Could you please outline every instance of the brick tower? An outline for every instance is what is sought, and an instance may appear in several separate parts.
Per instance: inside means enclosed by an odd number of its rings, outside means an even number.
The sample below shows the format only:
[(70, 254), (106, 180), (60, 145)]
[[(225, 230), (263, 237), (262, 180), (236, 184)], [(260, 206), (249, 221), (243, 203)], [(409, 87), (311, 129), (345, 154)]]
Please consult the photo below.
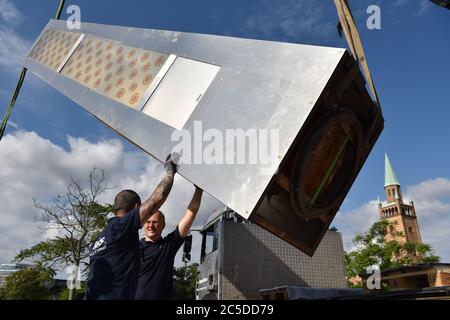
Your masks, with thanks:
[[(399, 183), (387, 154), (385, 154), (385, 184), (384, 188), (386, 196), (387, 202), (385, 205), (379, 200), (378, 201), (379, 214), (381, 219), (386, 219), (390, 221), (397, 221), (396, 230), (402, 233), (402, 236), (396, 236), (395, 239), (400, 242), (416, 242), (420, 243), (422, 242), (421, 238), (415, 210), (414, 204), (411, 200), (408, 204), (403, 203), (403, 199)], [(387, 240), (394, 240), (393, 234), (389, 233), (386, 237)]]

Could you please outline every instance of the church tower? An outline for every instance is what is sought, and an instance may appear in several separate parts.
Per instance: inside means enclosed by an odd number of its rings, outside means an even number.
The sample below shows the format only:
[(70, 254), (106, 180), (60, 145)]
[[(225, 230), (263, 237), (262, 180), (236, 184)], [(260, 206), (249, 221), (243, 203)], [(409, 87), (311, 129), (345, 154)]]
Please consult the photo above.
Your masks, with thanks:
[(393, 222), (396, 221), (397, 223), (395, 227), (396, 231), (401, 232), (401, 236), (394, 236), (389, 233), (386, 237), (387, 240), (392, 240), (394, 239), (402, 243), (407, 242), (416, 242), (420, 243), (422, 242), (421, 238), (415, 210), (414, 204), (411, 200), (408, 204), (403, 203), (403, 199), (399, 182), (391, 164), (389, 157), (385, 153), (385, 184), (384, 188), (386, 196), (387, 202), (385, 205), (378, 199), (378, 207), (381, 220), (386, 219)]

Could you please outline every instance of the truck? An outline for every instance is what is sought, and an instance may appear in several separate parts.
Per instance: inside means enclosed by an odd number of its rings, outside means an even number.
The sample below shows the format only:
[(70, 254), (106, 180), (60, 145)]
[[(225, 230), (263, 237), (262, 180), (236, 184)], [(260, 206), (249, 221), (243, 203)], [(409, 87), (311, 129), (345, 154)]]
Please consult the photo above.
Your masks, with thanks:
[[(263, 298), (260, 292), (265, 289), (288, 285), (306, 288), (323, 288), (346, 289), (347, 285), (343, 244), (341, 234), (334, 229), (328, 230), (313, 256), (308, 256), (290, 244), (257, 225), (248, 221), (229, 209), (222, 209), (215, 212), (206, 220), (200, 231), (202, 237), (200, 261), (196, 287), (196, 300), (237, 300), (246, 299), (255, 300)], [(188, 257), (190, 249), (185, 248), (183, 257)]]

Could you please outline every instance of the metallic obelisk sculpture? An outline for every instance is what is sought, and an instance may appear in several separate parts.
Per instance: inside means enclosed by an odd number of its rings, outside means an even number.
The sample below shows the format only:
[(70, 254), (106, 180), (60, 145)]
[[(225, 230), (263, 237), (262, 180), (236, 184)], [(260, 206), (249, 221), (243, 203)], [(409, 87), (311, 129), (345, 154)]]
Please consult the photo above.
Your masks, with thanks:
[[(196, 34), (122, 27), (83, 23), (80, 30), (67, 30), (64, 22), (51, 20), (38, 38), (24, 61), (24, 66), (43, 80), (76, 102), (109, 127), (160, 161), (181, 145), (180, 138), (190, 135), (189, 149), (180, 150), (184, 158), (179, 167), (179, 173), (242, 216), (255, 222), (307, 253), (312, 255), (335, 215), (384, 126), (381, 111), (369, 96), (357, 64), (344, 49)], [(205, 161), (202, 157), (204, 140), (211, 141), (211, 133), (225, 137), (229, 131), (249, 133), (246, 138), (250, 140), (258, 130), (277, 133), (276, 152), (267, 152), (265, 161), (247, 161), (254, 155), (247, 152), (244, 162), (237, 161), (232, 153), (228, 161)], [(227, 141), (222, 147), (225, 153), (234, 143)]]

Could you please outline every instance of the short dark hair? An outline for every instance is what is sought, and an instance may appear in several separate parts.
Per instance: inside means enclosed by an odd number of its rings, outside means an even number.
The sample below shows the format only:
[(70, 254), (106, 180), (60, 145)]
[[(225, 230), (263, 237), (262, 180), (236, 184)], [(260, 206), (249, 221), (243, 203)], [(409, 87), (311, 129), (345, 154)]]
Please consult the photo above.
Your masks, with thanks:
[(139, 196), (135, 191), (126, 189), (119, 192), (116, 196), (114, 200), (114, 213), (116, 213), (120, 210), (125, 210), (123, 211), (128, 212), (132, 210), (136, 205), (136, 204), (140, 205), (141, 204), (141, 200)]

